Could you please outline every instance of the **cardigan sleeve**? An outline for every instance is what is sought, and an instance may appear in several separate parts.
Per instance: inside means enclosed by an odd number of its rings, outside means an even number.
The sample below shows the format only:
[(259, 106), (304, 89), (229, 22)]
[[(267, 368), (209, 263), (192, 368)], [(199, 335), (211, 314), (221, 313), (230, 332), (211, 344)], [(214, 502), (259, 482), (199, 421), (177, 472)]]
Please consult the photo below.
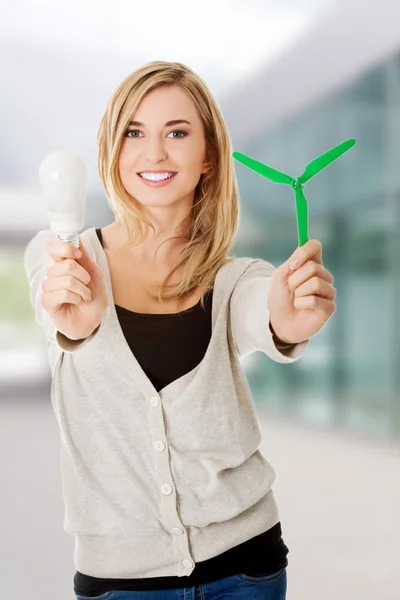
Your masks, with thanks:
[(97, 332), (102, 326), (103, 320), (95, 331), (88, 337), (81, 340), (72, 340), (68, 338), (56, 328), (47, 312), (43, 307), (41, 303), (42, 285), (46, 277), (48, 269), (52, 266), (53, 262), (45, 250), (45, 245), (49, 241), (58, 239), (56, 235), (52, 230), (41, 230), (30, 240), (24, 252), (24, 267), (29, 285), (30, 302), (34, 310), (35, 320), (43, 329), (46, 337), (47, 342), (54, 344), (61, 350), (74, 351), (86, 344), (95, 336)]
[(267, 307), (267, 300), (273, 273), (276, 269), (272, 264), (260, 259), (255, 259), (247, 268), (236, 284), (230, 299), (230, 320), (233, 340), (237, 351), (241, 357), (256, 351), (262, 351), (273, 360), (280, 363), (291, 363), (300, 359), (304, 354), (309, 346), (309, 339), (295, 344), (285, 344), (276, 342), (273, 333), (270, 328), (269, 311)]

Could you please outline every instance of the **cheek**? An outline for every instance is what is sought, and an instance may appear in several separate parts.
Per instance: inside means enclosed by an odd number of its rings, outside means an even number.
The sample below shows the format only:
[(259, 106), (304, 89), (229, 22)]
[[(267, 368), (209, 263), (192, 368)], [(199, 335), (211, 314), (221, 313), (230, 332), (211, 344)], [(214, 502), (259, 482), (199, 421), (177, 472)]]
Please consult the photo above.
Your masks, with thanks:
[(177, 163), (181, 164), (181, 166), (194, 173), (201, 170), (202, 164), (205, 154), (205, 147), (203, 141), (197, 136), (194, 135), (188, 139), (183, 140), (182, 145), (177, 143), (175, 148), (171, 148), (171, 157), (176, 158)]
[(131, 185), (135, 180), (136, 176), (135, 163), (135, 159), (132, 153), (126, 151), (122, 152), (121, 150), (118, 163), (121, 180), (124, 186)]
[(184, 164), (187, 175), (190, 179), (194, 179), (199, 178), (201, 174), (202, 164), (204, 159), (204, 155), (196, 148), (195, 150), (185, 155), (183, 163)]
[(184, 168), (181, 173), (181, 181), (183, 186), (188, 189), (192, 190), (198, 184), (201, 174), (201, 164), (195, 160), (191, 162), (187, 162)]
[(120, 160), (119, 163), (119, 174), (122, 182), (125, 187), (126, 187), (127, 178), (129, 175), (128, 165), (122, 160)]
[(137, 179), (136, 172), (132, 166), (127, 164), (124, 165), (120, 163), (119, 171), (121, 183), (127, 192), (134, 195), (136, 193), (137, 187), (140, 183)]
[(126, 147), (123, 144), (120, 151), (119, 158), (119, 167), (121, 171), (125, 171), (130, 169), (131, 167), (132, 169), (133, 162), (132, 162), (134, 158), (132, 151), (131, 151)]

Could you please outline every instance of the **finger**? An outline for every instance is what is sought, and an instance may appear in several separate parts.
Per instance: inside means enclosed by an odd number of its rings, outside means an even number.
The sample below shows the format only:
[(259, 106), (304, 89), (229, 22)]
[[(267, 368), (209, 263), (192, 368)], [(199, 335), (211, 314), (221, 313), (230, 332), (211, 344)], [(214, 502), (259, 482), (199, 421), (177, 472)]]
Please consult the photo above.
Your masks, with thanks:
[(335, 299), (337, 293), (335, 288), (329, 283), (317, 277), (313, 277), (295, 289), (294, 294), (296, 298), (302, 297), (310, 295), (314, 295), (331, 300)]
[(56, 262), (48, 269), (47, 273), (47, 277), (59, 277), (63, 275), (72, 275), (86, 285), (90, 284), (91, 277), (87, 271), (78, 263), (77, 259), (72, 259), (68, 258), (63, 260)]
[(310, 309), (314, 311), (316, 315), (320, 320), (325, 322), (329, 317), (333, 315), (336, 310), (336, 305), (334, 301), (323, 298), (316, 296), (303, 296), (305, 297), (295, 298), (294, 301), (294, 307), (297, 309)]
[(68, 274), (63, 276), (49, 278), (44, 280), (42, 284), (42, 289), (45, 293), (52, 292), (60, 290), (67, 290), (75, 293), (80, 295), (85, 301), (90, 301), (92, 296), (90, 291), (88, 287), (83, 283), (77, 279), (72, 275)]
[(289, 259), (277, 268), (277, 276), (283, 281), (287, 281), (290, 276), (298, 269), (309, 260), (312, 260), (316, 263), (322, 265), (322, 244), (317, 240), (310, 240), (300, 248), (298, 247)]
[(49, 312), (55, 312), (65, 303), (78, 305), (82, 302), (82, 298), (80, 295), (65, 289), (64, 289), (55, 291), (43, 293), (41, 297), (41, 303), (44, 309)]
[(45, 246), (45, 250), (52, 259), (57, 262), (63, 260), (67, 258), (76, 259), (75, 253), (78, 249), (74, 247), (71, 243), (60, 241), (62, 240), (50, 240)]
[(309, 240), (302, 246), (297, 248), (289, 260), (289, 268), (292, 270), (298, 269), (300, 267), (306, 262), (311, 259), (315, 262), (322, 265), (322, 243), (318, 240)]
[(318, 277), (323, 280), (331, 284), (333, 283), (334, 279), (331, 273), (321, 265), (313, 261), (308, 261), (291, 275), (288, 280), (288, 285), (292, 292), (293, 291), (302, 284), (313, 277)]

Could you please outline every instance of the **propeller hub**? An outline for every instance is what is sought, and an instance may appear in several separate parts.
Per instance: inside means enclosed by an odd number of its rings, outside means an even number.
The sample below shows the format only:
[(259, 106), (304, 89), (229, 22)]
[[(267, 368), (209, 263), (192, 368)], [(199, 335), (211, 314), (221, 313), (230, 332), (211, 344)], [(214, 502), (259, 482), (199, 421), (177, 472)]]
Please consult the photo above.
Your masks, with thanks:
[(291, 186), (294, 190), (302, 188), (304, 184), (301, 180), (300, 176), (299, 178), (296, 178), (291, 184)]

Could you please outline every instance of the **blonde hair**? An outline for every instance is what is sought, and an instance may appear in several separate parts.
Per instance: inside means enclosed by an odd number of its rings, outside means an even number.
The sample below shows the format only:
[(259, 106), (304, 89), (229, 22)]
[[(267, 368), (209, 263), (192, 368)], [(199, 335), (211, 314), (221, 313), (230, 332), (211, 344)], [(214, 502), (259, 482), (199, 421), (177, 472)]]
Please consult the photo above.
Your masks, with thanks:
[[(122, 185), (118, 163), (120, 148), (128, 125), (143, 98), (151, 91), (163, 86), (177, 86), (184, 91), (193, 102), (201, 119), (205, 135), (207, 153), (212, 159), (213, 165), (207, 173), (202, 174), (195, 190), (193, 205), (190, 210), (190, 223), (181, 234), (168, 239), (183, 238), (187, 240), (180, 249), (180, 257), (154, 296), (160, 300), (175, 298), (179, 302), (199, 286), (202, 290), (201, 303), (204, 309), (204, 295), (212, 287), (215, 276), (220, 267), (232, 260), (227, 254), (233, 243), (238, 227), (239, 200), (229, 135), (219, 107), (204, 81), (188, 67), (178, 62), (151, 61), (132, 73), (121, 82), (109, 100), (98, 130), (98, 170), (116, 220), (125, 226), (131, 241), (135, 231), (139, 233), (140, 243), (144, 240), (143, 227), (144, 222), (154, 230), (154, 226), (145, 216)], [(172, 285), (166, 284), (174, 272), (182, 266), (183, 274), (179, 282)]]

